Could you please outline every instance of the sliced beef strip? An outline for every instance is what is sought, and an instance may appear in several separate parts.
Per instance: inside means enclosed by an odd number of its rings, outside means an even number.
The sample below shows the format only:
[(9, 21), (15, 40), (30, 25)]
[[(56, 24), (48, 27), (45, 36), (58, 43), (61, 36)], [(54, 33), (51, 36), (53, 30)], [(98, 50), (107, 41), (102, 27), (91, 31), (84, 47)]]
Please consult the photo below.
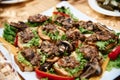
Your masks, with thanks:
[(25, 43), (26, 43), (30, 41), (34, 36), (34, 35), (31, 29), (30, 28), (26, 28), (25, 30), (20, 32), (20, 36), (24, 44)]
[(48, 17), (44, 15), (38, 14), (37, 15), (31, 16), (29, 16), (28, 21), (31, 22), (43, 22), (49, 19), (48, 18)]
[(66, 56), (68, 57), (64, 57), (59, 60), (57, 61), (59, 62), (57, 62), (59, 66), (64, 67), (74, 68), (78, 66), (80, 66), (79, 60), (78, 62), (75, 58), (76, 57), (70, 56)]
[(16, 28), (21, 31), (22, 30), (23, 30), (29, 26), (23, 22), (17, 22), (19, 23), (11, 22), (10, 25)]
[(112, 33), (107, 31), (98, 31), (100, 32), (96, 32), (96, 36), (98, 40), (105, 40), (103, 41), (111, 39), (115, 39), (115, 34)]

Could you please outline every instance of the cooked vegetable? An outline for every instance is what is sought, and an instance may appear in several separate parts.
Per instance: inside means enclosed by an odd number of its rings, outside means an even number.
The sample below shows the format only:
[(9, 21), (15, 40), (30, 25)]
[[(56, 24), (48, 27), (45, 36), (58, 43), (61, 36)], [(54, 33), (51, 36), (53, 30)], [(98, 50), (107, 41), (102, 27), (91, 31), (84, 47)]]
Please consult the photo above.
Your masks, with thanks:
[(55, 80), (74, 80), (74, 78), (72, 77), (68, 77), (60, 76), (53, 74), (48, 73), (41, 71), (37, 68), (36, 67), (35, 71), (38, 78), (43, 78), (48, 77), (48, 79)]
[(79, 31), (84, 34), (92, 34), (93, 32), (89, 30), (82, 28), (84, 27), (79, 27)]
[(39, 41), (40, 39), (38, 35), (36, 29), (34, 32), (33, 30), (34, 36), (28, 43), (23, 44), (24, 48), (25, 47), (38, 46), (39, 45)]
[(99, 50), (105, 50), (106, 46), (110, 43), (115, 42), (115, 40), (111, 39), (107, 41), (97, 41), (96, 44), (99, 48)]
[(70, 15), (70, 16), (73, 20), (78, 21), (78, 20), (71, 12), (69, 8), (61, 7), (59, 8), (55, 8), (59, 11), (57, 12), (60, 12)]
[(11, 26), (10, 25), (6, 23), (5, 26), (4, 32), (3, 35), (4, 39), (12, 44), (14, 44), (14, 40), (16, 36), (17, 29), (15, 27)]
[(107, 69), (105, 69), (109, 71), (113, 68), (120, 68), (120, 56), (119, 54), (115, 60), (110, 60), (110, 61), (107, 66)]
[(115, 60), (120, 54), (120, 45), (118, 46), (111, 51), (108, 55), (111, 60)]
[(19, 62), (20, 62), (28, 66), (32, 66), (30, 62), (25, 59), (23, 55), (22, 57), (22, 55), (19, 51), (18, 56), (19, 57), (17, 57)]

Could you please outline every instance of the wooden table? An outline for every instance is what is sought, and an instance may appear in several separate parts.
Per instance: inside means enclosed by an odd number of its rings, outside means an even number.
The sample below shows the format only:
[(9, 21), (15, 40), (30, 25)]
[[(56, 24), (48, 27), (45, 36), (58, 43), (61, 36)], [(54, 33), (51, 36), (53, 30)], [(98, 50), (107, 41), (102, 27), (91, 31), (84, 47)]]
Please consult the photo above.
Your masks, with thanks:
[[(4, 22), (9, 22), (13, 21), (16, 22), (20, 20), (25, 20), (27, 19), (29, 15), (33, 15), (44, 11), (49, 9), (50, 8), (54, 6), (60, 2), (60, 0), (29, 0), (29, 1), (22, 3), (17, 4), (3, 5), (0, 4), (0, 24), (1, 28)], [(120, 30), (120, 17), (112, 17), (103, 15), (96, 12), (89, 7), (87, 0), (69, 0), (68, 2), (80, 11), (89, 16), (108, 26), (113, 28), (114, 29)]]

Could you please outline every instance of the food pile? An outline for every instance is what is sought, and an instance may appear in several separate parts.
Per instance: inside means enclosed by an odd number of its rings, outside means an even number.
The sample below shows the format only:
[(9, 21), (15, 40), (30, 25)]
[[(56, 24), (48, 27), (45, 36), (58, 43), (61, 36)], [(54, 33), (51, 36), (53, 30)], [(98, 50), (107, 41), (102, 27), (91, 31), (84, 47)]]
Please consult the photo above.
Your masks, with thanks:
[[(82, 79), (88, 79), (93, 76), (98, 76), (102, 74), (102, 65), (105, 61), (106, 60), (104, 56), (104, 55), (108, 55), (108, 54), (113, 48), (119, 44), (119, 35), (116, 34), (115, 31), (108, 29), (106, 26), (99, 23), (94, 23), (91, 21), (83, 21), (79, 20), (71, 13), (69, 8), (61, 7), (59, 7), (54, 11), (52, 16), (48, 16), (39, 14), (32, 16), (28, 18), (27, 22), (23, 22), (21, 21), (17, 23), (13, 22), (9, 23), (10, 24), (5, 24), (6, 27), (5, 27), (3, 36), (5, 40), (6, 40), (15, 46), (19, 49), (19, 52), (15, 56), (15, 60), (16, 62), (20, 67), (22, 71), (33, 71), (35, 70), (37, 75), (39, 78), (44, 77), (48, 77), (48, 79), (55, 80), (73, 80), (76, 78), (77, 80)], [(54, 78), (57, 77), (56, 79)]]
[(117, 10), (120, 11), (120, 0), (97, 0), (98, 5), (103, 8), (111, 11)]

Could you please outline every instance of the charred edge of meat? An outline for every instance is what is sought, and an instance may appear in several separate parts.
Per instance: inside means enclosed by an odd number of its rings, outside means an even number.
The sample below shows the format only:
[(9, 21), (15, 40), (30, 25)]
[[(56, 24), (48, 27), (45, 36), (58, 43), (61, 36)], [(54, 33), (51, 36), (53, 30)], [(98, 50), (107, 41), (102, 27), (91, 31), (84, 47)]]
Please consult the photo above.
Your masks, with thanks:
[(43, 22), (49, 19), (48, 18), (48, 17), (44, 15), (38, 14), (37, 15), (31, 16), (29, 16), (28, 21), (31, 22)]
[(11, 21), (10, 25), (16, 28), (21, 31), (22, 30), (23, 30), (29, 26), (23, 22), (19, 21), (18, 23), (12, 22)]

